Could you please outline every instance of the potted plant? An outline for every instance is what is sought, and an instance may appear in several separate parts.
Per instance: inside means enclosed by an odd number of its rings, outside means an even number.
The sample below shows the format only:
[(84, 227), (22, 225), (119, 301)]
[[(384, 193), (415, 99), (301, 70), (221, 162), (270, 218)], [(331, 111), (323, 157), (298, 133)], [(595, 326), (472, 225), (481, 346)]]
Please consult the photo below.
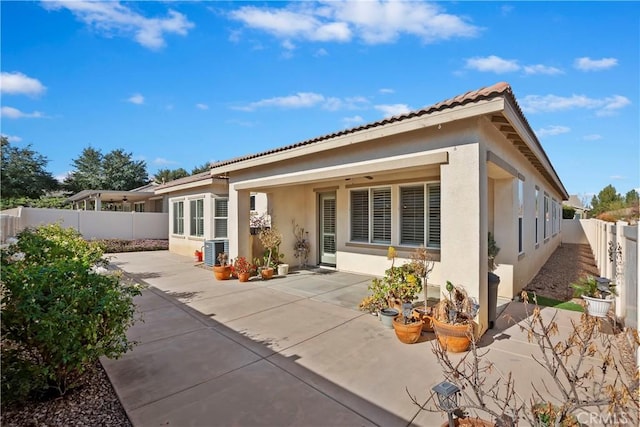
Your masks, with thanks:
[(473, 298), (469, 297), (463, 287), (459, 286), (455, 286), (448, 280), (446, 288), (449, 295), (443, 293), (444, 298), (437, 304), (434, 310), (433, 325), (439, 344), (444, 350), (452, 352), (460, 352), (467, 351), (474, 336), (474, 324), (473, 320), (477, 313), (479, 306)]
[(425, 247), (421, 245), (412, 253), (410, 263), (411, 267), (417, 276), (420, 277), (423, 291), (424, 302), (423, 306), (414, 308), (414, 315), (423, 320), (423, 331), (431, 331), (433, 330), (431, 318), (432, 316), (432, 312), (431, 307), (428, 306), (428, 294), (427, 283), (429, 275), (433, 270), (435, 263), (431, 256)]
[(308, 233), (303, 228), (296, 224), (294, 219), (293, 224), (293, 231), (295, 240), (294, 245), (294, 253), (295, 257), (299, 259), (299, 267), (305, 267), (308, 259), (308, 255), (310, 251), (310, 247)]
[(224, 252), (220, 252), (217, 257), (217, 264), (213, 266), (214, 275), (217, 280), (228, 280), (231, 276), (232, 270), (231, 272), (231, 267), (228, 263), (228, 254)]
[(577, 282), (571, 284), (575, 297), (582, 297), (586, 304), (587, 313), (594, 317), (606, 317), (614, 301), (613, 296), (617, 295), (616, 286), (609, 279), (602, 277), (584, 276)]
[(256, 267), (251, 263), (244, 257), (240, 256), (234, 261), (233, 266), (233, 271), (237, 274), (239, 282), (247, 282), (255, 271)]
[(385, 275), (382, 280), (388, 293), (389, 305), (393, 304), (396, 307), (400, 307), (400, 315), (393, 318), (392, 325), (399, 340), (404, 343), (411, 344), (417, 342), (421, 335), (423, 323), (422, 319), (413, 315), (413, 302), (422, 289), (421, 281), (410, 263), (395, 267), (396, 252), (394, 247), (389, 247), (387, 256), (392, 262), (391, 267), (385, 271)]
[[(278, 248), (282, 241), (282, 234), (274, 227), (262, 229), (258, 236), (265, 250), (265, 256), (264, 263), (260, 271), (263, 279), (266, 280), (273, 277), (274, 267), (281, 256), (279, 253)], [(278, 256), (278, 260), (273, 260), (274, 253)]]
[(388, 307), (388, 288), (381, 278), (374, 278), (368, 287), (370, 294), (363, 299), (359, 305), (359, 309), (363, 311), (367, 311), (372, 314), (378, 316), (384, 327), (391, 329), (393, 328), (393, 319), (400, 314), (397, 309)]

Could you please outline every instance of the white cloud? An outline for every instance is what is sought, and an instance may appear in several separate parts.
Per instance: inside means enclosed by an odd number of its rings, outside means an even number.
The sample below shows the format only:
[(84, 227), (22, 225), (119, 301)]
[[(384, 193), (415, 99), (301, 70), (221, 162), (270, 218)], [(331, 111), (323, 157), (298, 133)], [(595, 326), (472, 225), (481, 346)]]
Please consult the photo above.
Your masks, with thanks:
[(19, 110), (15, 108), (3, 106), (0, 111), (0, 117), (5, 117), (10, 119), (29, 118), (42, 118), (46, 117), (44, 114), (38, 111), (35, 111), (31, 113), (26, 113)]
[(135, 94), (134, 94), (129, 98), (126, 100), (129, 102), (135, 104), (140, 105), (144, 104), (145, 98), (144, 100), (144, 96), (138, 93)]
[(582, 57), (576, 59), (574, 63), (574, 67), (582, 71), (599, 71), (608, 69), (617, 66), (618, 62), (616, 58), (612, 58), (592, 59), (588, 57)]
[(342, 118), (342, 121), (346, 127), (352, 127), (364, 122), (364, 118), (358, 115), (354, 115), (356, 116)]
[(369, 99), (360, 96), (340, 98), (334, 97), (327, 97), (321, 94), (310, 92), (300, 92), (294, 95), (264, 99), (250, 103), (244, 106), (235, 107), (234, 109), (244, 111), (253, 111), (260, 108), (274, 108), (296, 109), (317, 107), (332, 111), (361, 109), (369, 104)]
[(382, 88), (378, 91), (382, 94), (390, 94), (395, 93), (395, 90), (388, 88)]
[(542, 128), (537, 131), (536, 132), (537, 135), (541, 137), (546, 136), (553, 136), (570, 132), (571, 130), (569, 127), (556, 125), (552, 125), (545, 128)]
[(176, 164), (179, 162), (170, 160), (160, 157), (156, 158), (155, 158), (152, 163), (155, 165), (171, 165)]
[(18, 72), (0, 72), (0, 93), (5, 94), (24, 94), (33, 96), (42, 94), (47, 88), (38, 80), (34, 78), (26, 76), (25, 74)]
[(43, 7), (50, 10), (68, 9), (79, 20), (105, 36), (110, 37), (115, 34), (127, 37), (133, 37), (136, 42), (147, 48), (156, 50), (166, 46), (165, 38), (166, 34), (176, 34), (185, 36), (194, 25), (182, 14), (173, 10), (169, 10), (165, 18), (148, 18), (118, 2), (108, 1), (99, 2), (92, 1), (50, 0), (42, 2)]
[(596, 115), (601, 116), (605, 116), (614, 114), (620, 109), (630, 104), (630, 100), (623, 96), (616, 95), (599, 99), (590, 98), (584, 95), (573, 95), (569, 97), (565, 97), (554, 95), (529, 95), (521, 99), (520, 104), (524, 112), (528, 113), (551, 112), (578, 109), (583, 109), (596, 110)]
[(395, 104), (387, 105), (381, 104), (383, 105), (378, 105), (374, 106), (375, 109), (382, 112), (385, 118), (398, 115), (405, 114), (411, 111), (410, 107), (405, 104)]
[(589, 135), (584, 135), (582, 139), (588, 141), (594, 141), (602, 139), (602, 136), (598, 134), (587, 134)]
[(289, 40), (284, 40), (281, 45), (285, 49), (291, 51), (291, 50), (295, 50), (296, 48), (295, 44), (293, 43)]
[(327, 50), (323, 48), (319, 48), (321, 49), (316, 50), (314, 54), (315, 57), (318, 57), (327, 56), (328, 54)]
[(620, 175), (614, 175), (610, 176), (610, 179), (615, 180), (624, 180), (625, 178), (624, 176)]
[(412, 35), (427, 43), (459, 37), (476, 37), (481, 29), (469, 23), (466, 18), (446, 13), (440, 5), (421, 2), (406, 2), (382, 0), (364, 2), (358, 1), (341, 2), (329, 1), (309, 3), (305, 2), (295, 2), (283, 8), (244, 6), (230, 13), (230, 17), (241, 22), (247, 27), (265, 32), (280, 38), (327, 42), (347, 42), (357, 38), (369, 44), (391, 43), (402, 35)]
[(22, 138), (18, 136), (13, 135), (1, 134), (1, 136), (5, 138), (10, 142), (16, 143), (22, 141)]
[(202, 103), (197, 103), (195, 107), (201, 110), (208, 110), (209, 108), (210, 107), (206, 104)]
[(472, 69), (483, 72), (493, 72), (499, 74), (510, 72), (518, 71), (520, 68), (516, 60), (507, 60), (494, 55), (491, 55), (487, 57), (475, 57), (466, 60), (466, 68)]
[(525, 74), (529, 74), (531, 75), (536, 74), (553, 75), (564, 74), (564, 72), (557, 68), (540, 64), (534, 65), (527, 65), (523, 67)]

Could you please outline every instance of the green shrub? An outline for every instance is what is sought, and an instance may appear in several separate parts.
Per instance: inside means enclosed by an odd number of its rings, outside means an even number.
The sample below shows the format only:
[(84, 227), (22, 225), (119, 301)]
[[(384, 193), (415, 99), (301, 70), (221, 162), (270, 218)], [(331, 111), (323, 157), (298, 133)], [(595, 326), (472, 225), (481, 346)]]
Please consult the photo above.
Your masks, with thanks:
[(23, 230), (18, 236), (18, 241), (1, 251), (2, 272), (1, 283), (2, 397), (2, 405), (27, 398), (53, 394), (61, 395), (76, 386), (86, 368), (97, 361), (100, 355), (115, 359), (133, 347), (133, 343), (127, 340), (126, 331), (133, 324), (135, 311), (133, 296), (140, 294), (138, 287), (123, 284), (117, 274), (106, 274), (107, 262), (98, 244), (85, 241), (74, 229), (65, 229), (56, 224)]
[(564, 205), (562, 207), (562, 218), (565, 219), (573, 219), (575, 216), (576, 209), (572, 207)]

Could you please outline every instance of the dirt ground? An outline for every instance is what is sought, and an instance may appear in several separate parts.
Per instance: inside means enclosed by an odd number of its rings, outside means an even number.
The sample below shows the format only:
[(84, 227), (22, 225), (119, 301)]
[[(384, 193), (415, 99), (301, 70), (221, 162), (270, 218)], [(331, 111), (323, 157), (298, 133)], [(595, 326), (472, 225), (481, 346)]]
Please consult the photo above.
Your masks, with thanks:
[(599, 272), (596, 266), (594, 257), (588, 244), (561, 244), (554, 252), (532, 281), (524, 288), (529, 291), (534, 291), (539, 295), (563, 301), (568, 301), (572, 299), (573, 295), (573, 290), (570, 285), (585, 275), (599, 276)]

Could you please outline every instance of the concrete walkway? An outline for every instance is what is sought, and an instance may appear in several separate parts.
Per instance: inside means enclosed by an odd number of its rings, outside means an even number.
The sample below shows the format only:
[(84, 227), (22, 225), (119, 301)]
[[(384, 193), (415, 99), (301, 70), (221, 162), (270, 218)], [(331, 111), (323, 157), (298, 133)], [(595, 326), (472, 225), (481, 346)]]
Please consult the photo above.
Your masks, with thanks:
[[(285, 277), (241, 283), (236, 280), (216, 281), (211, 271), (195, 266), (191, 258), (159, 251), (115, 254), (111, 262), (136, 280), (150, 285), (136, 301), (140, 319), (129, 331), (128, 336), (139, 343), (133, 350), (117, 360), (102, 359), (102, 363), (130, 419), (135, 426), (405, 426), (409, 425), (434, 426), (446, 421), (444, 414), (421, 411), (409, 398), (408, 392), (420, 402), (426, 402), (433, 386), (444, 379), (432, 350), (433, 333), (424, 333), (420, 342), (412, 345), (401, 344), (391, 329), (384, 329), (377, 318), (357, 310), (357, 304), (366, 293), (371, 277), (332, 271), (293, 271)], [(490, 350), (488, 357), (503, 372), (513, 371), (524, 394), (540, 369), (530, 356), (536, 351), (516, 325), (503, 316), (496, 323), (496, 328), (485, 335), (479, 345)], [(569, 331), (571, 318), (577, 319), (578, 313), (559, 311), (559, 326)], [(522, 303), (510, 303), (504, 313), (519, 319), (523, 316)]]

